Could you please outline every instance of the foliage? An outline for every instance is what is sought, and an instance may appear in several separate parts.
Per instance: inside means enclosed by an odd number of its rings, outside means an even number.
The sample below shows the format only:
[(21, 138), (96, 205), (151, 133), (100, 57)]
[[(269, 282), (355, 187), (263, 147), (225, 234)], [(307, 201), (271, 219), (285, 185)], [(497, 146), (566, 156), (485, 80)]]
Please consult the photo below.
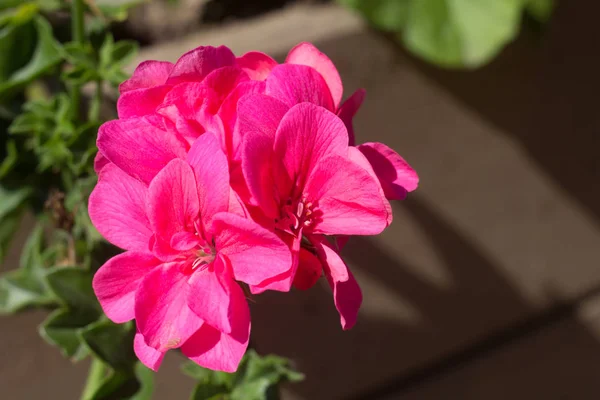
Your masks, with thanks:
[[(89, 376), (81, 398), (85, 400), (118, 399), (144, 400), (152, 397), (154, 373), (140, 363), (133, 352), (134, 323), (116, 325), (106, 318), (92, 290), (93, 272), (117, 250), (102, 239), (91, 223), (87, 210), (88, 197), (96, 182), (93, 164), (97, 129), (104, 120), (100, 110), (105, 84), (116, 86), (126, 79), (123, 69), (131, 61), (139, 45), (131, 41), (115, 41), (110, 32), (111, 22), (125, 20), (129, 9), (142, 1), (136, 0), (116, 5), (108, 1), (60, 0), (0, 0), (0, 161), (0, 263), (4, 261), (8, 247), (22, 220), (33, 220), (35, 226), (22, 250), (18, 266), (11, 265), (0, 276), (0, 315), (12, 314), (34, 308), (46, 309), (50, 313), (38, 329), (42, 338), (74, 362), (92, 358)], [(209, 373), (202, 375), (198, 366), (185, 368), (200, 381), (193, 398), (201, 398), (216, 387), (232, 399), (263, 399), (276, 390), (278, 382), (299, 380), (301, 375), (289, 369), (285, 360), (272, 356), (261, 358), (249, 351), (243, 368), (236, 374), (213, 373), (228, 380), (215, 381)], [(48, 18), (49, 13), (72, 11), (72, 42), (59, 41), (53, 33), (61, 27), (52, 26)], [(88, 101), (83, 101), (81, 87), (93, 86), (94, 93)], [(90, 23), (82, 24), (85, 15)]]
[(253, 350), (249, 350), (245, 355), (236, 373), (227, 373), (205, 369), (192, 362), (185, 363), (182, 367), (183, 372), (199, 382), (190, 398), (192, 400), (275, 400), (279, 399), (278, 385), (283, 382), (297, 382), (303, 380), (304, 376), (290, 367), (286, 359), (273, 355), (261, 357)]
[(338, 0), (343, 4), (355, 9), (365, 16), (368, 21), (380, 29), (393, 33), (412, 53), (428, 61), (444, 67), (455, 67), (476, 68), (488, 62), (500, 52), (504, 46), (514, 39), (519, 31), (522, 16), (525, 11), (541, 22), (547, 21), (550, 17), (554, 6), (554, 0), (482, 0), (478, 1), (462, 0)]

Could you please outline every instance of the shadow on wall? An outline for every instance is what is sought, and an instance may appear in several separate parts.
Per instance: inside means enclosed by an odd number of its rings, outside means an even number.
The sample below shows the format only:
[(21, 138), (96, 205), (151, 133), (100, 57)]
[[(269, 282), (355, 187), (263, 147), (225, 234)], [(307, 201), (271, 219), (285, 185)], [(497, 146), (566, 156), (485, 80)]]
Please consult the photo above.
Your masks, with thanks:
[[(557, 323), (560, 318), (568, 318), (570, 326), (559, 356), (537, 369), (521, 371), (519, 382), (526, 382), (528, 387), (512, 387), (514, 379), (505, 380), (503, 391), (498, 391), (498, 400), (507, 392), (516, 393), (515, 399), (529, 399), (532, 391), (540, 398), (562, 399), (571, 398), (575, 387), (582, 395), (578, 399), (592, 399), (600, 390), (600, 384), (594, 371), (600, 371), (600, 345), (592, 333), (574, 317), (572, 306), (559, 307), (549, 315), (541, 315), (528, 322), (520, 323), (490, 335), (490, 325), (515, 316), (530, 315), (535, 312), (504, 277), (501, 268), (483, 255), (451, 226), (415, 196), (401, 204), (422, 227), (446, 267), (455, 286), (448, 288), (439, 288), (412, 273), (410, 266), (390, 257), (375, 241), (367, 238), (353, 238), (344, 254), (346, 261), (368, 273), (387, 289), (407, 300), (423, 317), (418, 325), (401, 323), (363, 313), (355, 327), (347, 332), (341, 331), (329, 291), (321, 287), (284, 296), (269, 292), (257, 299), (260, 303), (253, 311), (253, 334), (257, 350), (264, 353), (273, 352), (290, 357), (296, 361), (300, 370), (308, 374), (304, 384), (294, 385), (290, 389), (305, 399), (337, 399), (370, 400), (401, 398), (403, 393), (436, 378), (439, 374), (456, 370), (479, 356), (485, 356), (499, 346), (516, 340), (525, 333)], [(487, 399), (494, 400), (494, 387), (490, 385)], [(477, 400), (463, 393), (461, 399)], [(540, 351), (556, 352), (556, 348), (547, 348)], [(526, 397), (518, 397), (521, 392), (530, 394)], [(459, 349), (451, 349), (459, 343)]]
[[(258, 351), (278, 353), (293, 358), (308, 378), (306, 383), (290, 388), (307, 400), (346, 399), (369, 400), (401, 398), (403, 392), (435, 378), (436, 374), (456, 370), (477, 356), (486, 355), (499, 345), (516, 340), (525, 333), (560, 322), (568, 327), (560, 341), (540, 344), (540, 351), (555, 354), (537, 368), (519, 371), (519, 380), (514, 376), (489, 382), (489, 400), (502, 399), (508, 392), (516, 399), (540, 398), (557, 399), (594, 399), (600, 391), (600, 381), (594, 371), (600, 371), (600, 345), (592, 332), (575, 317), (573, 306), (558, 307), (549, 314), (499, 331), (507, 321), (523, 320), (537, 312), (505, 276), (502, 268), (417, 195), (393, 206), (407, 212), (422, 229), (453, 283), (451, 288), (440, 288), (414, 274), (411, 265), (378, 244), (378, 239), (354, 238), (345, 251), (345, 259), (416, 309), (423, 318), (415, 325), (362, 314), (354, 330), (341, 332), (329, 291), (318, 286), (307, 292), (281, 296), (269, 292), (259, 298), (260, 305), (253, 309), (253, 335)], [(498, 127), (522, 146), (541, 169), (600, 222), (600, 167), (597, 154), (600, 134), (600, 105), (597, 94), (600, 87), (600, 53), (596, 51), (596, 18), (600, 4), (589, 4), (585, 12), (580, 2), (560, 2), (556, 15), (542, 43), (532, 43), (537, 39), (527, 32), (490, 65), (475, 72), (444, 71), (411, 58), (412, 67), (442, 87), (459, 102), (467, 105), (483, 119)], [(357, 50), (369, 45), (368, 39), (357, 35), (316, 44), (335, 60), (335, 53), (350, 45)], [(379, 76), (365, 76), (359, 86), (367, 86)], [(458, 398), (479, 399), (474, 393), (462, 393)], [(503, 384), (502, 390), (496, 390), (492, 384)], [(370, 61), (358, 58), (352, 62), (365, 63)]]
[(434, 80), (458, 101), (467, 105), (484, 119), (494, 124), (521, 144), (530, 155), (548, 175), (600, 222), (600, 158), (597, 153), (600, 148), (600, 52), (598, 48), (598, 25), (597, 16), (600, 12), (600, 3), (583, 1), (559, 1), (557, 9), (541, 40), (539, 36), (527, 30), (491, 64), (478, 70), (467, 72), (442, 70), (414, 59), (414, 66), (429, 78)]

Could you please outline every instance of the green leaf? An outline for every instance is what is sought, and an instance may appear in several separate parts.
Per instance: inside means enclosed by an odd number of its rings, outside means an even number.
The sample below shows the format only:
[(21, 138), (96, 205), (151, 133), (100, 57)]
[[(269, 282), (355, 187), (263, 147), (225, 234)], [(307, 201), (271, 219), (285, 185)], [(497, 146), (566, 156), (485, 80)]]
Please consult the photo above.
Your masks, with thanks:
[(26, 187), (14, 190), (10, 190), (1, 185), (0, 186), (0, 223), (4, 217), (12, 213), (19, 208), (20, 208), (31, 193), (31, 189)]
[(136, 6), (142, 4), (145, 0), (133, 0), (125, 2), (120, 2), (116, 4), (112, 2), (104, 0), (98, 0), (97, 5), (104, 17), (110, 20), (117, 22), (122, 22), (127, 19), (129, 10)]
[(554, 10), (555, 4), (555, 0), (526, 0), (527, 4), (526, 9), (531, 16), (540, 22), (544, 23), (549, 20)]
[(7, 314), (11, 314), (29, 307), (55, 305), (55, 300), (44, 288), (40, 288), (39, 282), (19, 270), (4, 273), (0, 278), (0, 315)]
[(6, 177), (10, 171), (14, 168), (18, 160), (18, 153), (16, 143), (13, 139), (6, 142), (6, 155), (4, 159), (0, 163), (0, 179)]
[(554, 1), (549, 0), (375, 0), (337, 0), (341, 3), (355, 9), (374, 25), (383, 30), (396, 33), (398, 38), (411, 52), (428, 61), (446, 67), (457, 67), (476, 68), (488, 62), (501, 51), (504, 46), (514, 39), (519, 32), (521, 17), (525, 9), (541, 20), (547, 20), (552, 10)]
[(154, 372), (148, 368), (144, 366), (141, 362), (137, 362), (135, 368), (135, 375), (140, 386), (138, 391), (135, 395), (130, 398), (130, 400), (151, 400), (154, 392)]
[(482, 0), (478, 1), (464, 0), (420, 0), (412, 2), (410, 12), (402, 38), (405, 44), (411, 51), (429, 61), (448, 67), (458, 67), (463, 66), (471, 68), (477, 67), (487, 62), (497, 54), (504, 46), (516, 36), (519, 30), (522, 7), (522, 0)]
[(135, 332), (131, 324), (117, 325), (109, 321), (103, 320), (92, 324), (88, 326), (80, 332), (81, 337), (83, 341), (96, 356), (108, 365), (117, 370), (127, 370), (132, 369), (136, 359), (133, 349), (133, 341)]
[(73, 310), (79, 311), (89, 317), (89, 323), (97, 319), (101, 313), (101, 308), (95, 296), (92, 286), (92, 280), (93, 276), (90, 271), (73, 267), (59, 267), (51, 270), (47, 273), (46, 278), (48, 285), (57, 298), (67, 307)]
[(228, 398), (229, 390), (225, 386), (219, 385), (212, 383), (199, 383), (194, 389), (190, 398), (190, 400), (224, 400)]
[(239, 369), (234, 382), (234, 387), (231, 393), (231, 400), (265, 400), (273, 398), (277, 398), (277, 387), (280, 383), (287, 382), (297, 382), (304, 379), (304, 375), (297, 372), (290, 368), (288, 360), (279, 356), (271, 355), (261, 357), (253, 350), (249, 350), (245, 356), (245, 364)]
[(412, 0), (339, 0), (340, 3), (355, 9), (365, 16), (371, 23), (384, 30), (389, 31), (395, 31), (403, 28), (407, 20), (409, 11), (409, 7)]
[(10, 244), (18, 227), (24, 213), (24, 207), (19, 207), (14, 209), (9, 213), (0, 218), (0, 261), (4, 260)]
[[(0, 99), (4, 99), (10, 94), (48, 72), (61, 62), (61, 45), (54, 38), (50, 24), (40, 16), (36, 16), (33, 21), (37, 40), (32, 56), (26, 64), (13, 71), (10, 71), (0, 83)], [(5, 45), (2, 40), (9, 31), (13, 28), (9, 25), (0, 32), (0, 50), (5, 50)], [(26, 47), (28, 43), (21, 43), (18, 45)], [(13, 55), (9, 53), (4, 56), (9, 57)]]
[(115, 85), (121, 83), (127, 76), (122, 70), (133, 58), (137, 52), (138, 48), (137, 42), (133, 41), (120, 41), (115, 43), (112, 35), (108, 34), (105, 38), (104, 42), (99, 51), (99, 58), (100, 62), (99, 73), (102, 78), (103, 79)]
[(76, 362), (86, 357), (88, 353), (87, 347), (83, 344), (79, 333), (81, 328), (94, 321), (97, 317), (80, 310), (72, 310), (63, 308), (54, 311), (48, 317), (39, 327), (39, 332), (43, 339), (49, 343), (59, 348), (64, 356), (71, 358)]
[(199, 381), (192, 395), (191, 400), (210, 399), (253, 400), (274, 400), (279, 398), (279, 384), (286, 382), (297, 382), (304, 379), (304, 375), (295, 371), (290, 367), (287, 359), (273, 355), (261, 357), (253, 350), (248, 350), (235, 373), (229, 374), (222, 372), (212, 371), (201, 367), (190, 361), (181, 367), (184, 373)]
[(193, 362), (190, 361), (183, 364), (181, 368), (183, 373), (199, 381), (206, 382), (211, 382), (217, 385), (222, 385), (228, 387), (232, 386), (235, 374), (232, 374), (220, 371), (215, 371), (204, 368)]

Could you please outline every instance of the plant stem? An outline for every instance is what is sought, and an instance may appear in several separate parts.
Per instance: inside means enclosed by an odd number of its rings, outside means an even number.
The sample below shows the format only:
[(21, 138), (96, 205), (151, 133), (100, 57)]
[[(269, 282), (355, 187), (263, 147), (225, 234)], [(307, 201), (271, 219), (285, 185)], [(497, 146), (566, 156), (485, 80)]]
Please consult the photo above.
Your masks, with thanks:
[(92, 358), (92, 362), (89, 371), (85, 386), (81, 396), (81, 400), (88, 400), (92, 398), (98, 388), (102, 383), (102, 381), (106, 373), (106, 367), (100, 360), (96, 358)]
[[(72, 31), (72, 41), (81, 44), (85, 44), (84, 15), (84, 0), (71, 0), (71, 9)], [(71, 100), (73, 121), (77, 121), (79, 119), (79, 115), (81, 96), (81, 89), (80, 85), (72, 85), (71, 90)]]
[(96, 87), (94, 95), (91, 101), (88, 117), (89, 121), (95, 122), (99, 121), (100, 117), (100, 111), (102, 103), (103, 90), (102, 89), (103, 81), (100, 79), (95, 82)]

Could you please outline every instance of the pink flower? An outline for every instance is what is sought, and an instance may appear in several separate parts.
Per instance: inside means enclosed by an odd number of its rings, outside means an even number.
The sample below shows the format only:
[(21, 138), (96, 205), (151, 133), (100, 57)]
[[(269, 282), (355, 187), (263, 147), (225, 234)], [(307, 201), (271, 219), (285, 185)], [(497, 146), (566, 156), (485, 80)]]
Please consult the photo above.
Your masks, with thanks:
[[(161, 130), (166, 135), (183, 142), (186, 152), (196, 138), (206, 131), (211, 131), (219, 136), (223, 149), (227, 150), (228, 140), (235, 125), (237, 101), (241, 96), (250, 93), (261, 93), (264, 89), (264, 79), (277, 63), (264, 53), (250, 52), (238, 58), (226, 47), (201, 46), (183, 55), (175, 64), (162, 61), (147, 61), (140, 64), (134, 72), (132, 77), (120, 85), (120, 96), (117, 105), (119, 120), (109, 122), (109, 126), (103, 126), (100, 132), (100, 137), (108, 130), (108, 139), (99, 141), (99, 152), (94, 166), (98, 173), (106, 164), (113, 162), (114, 155), (104, 148), (104, 142), (108, 141), (120, 147), (118, 136), (124, 131), (131, 131), (128, 136), (144, 136), (148, 125), (152, 125), (152, 131)], [(143, 146), (129, 151), (132, 157), (142, 158), (147, 149)]]
[(191, 148), (186, 161), (179, 158), (172, 159), (151, 178), (148, 186), (145, 172), (130, 174), (113, 164), (105, 165), (89, 201), (90, 217), (102, 236), (127, 251), (111, 259), (95, 274), (93, 285), (96, 294), (107, 316), (115, 322), (122, 323), (135, 318), (138, 331), (134, 345), (135, 352), (143, 363), (154, 370), (158, 369), (165, 351), (178, 347), (188, 357), (202, 366), (216, 370), (235, 371), (248, 343), (250, 327), (250, 315), (244, 293), (236, 281), (258, 286), (286, 271), (291, 263), (290, 253), (287, 247), (277, 236), (249, 220), (229, 212), (230, 190), (227, 160), (215, 135), (208, 133), (201, 136)]
[[(365, 91), (360, 89), (353, 93), (345, 102), (340, 105), (343, 89), (341, 78), (332, 61), (310, 43), (300, 43), (289, 52), (285, 64), (274, 66), (267, 77), (264, 93), (278, 102), (247, 93), (247, 97), (239, 99), (238, 110), (239, 120), (232, 140), (234, 144), (234, 154), (244, 132), (255, 128), (258, 114), (263, 119), (268, 118), (276, 122), (282, 117), (284, 111), (297, 104), (307, 102), (323, 107), (339, 116), (346, 126), (350, 146), (356, 146), (352, 120), (365, 98)], [(381, 143), (367, 143), (357, 147), (368, 160), (374, 173), (380, 182), (386, 197), (391, 200), (403, 200), (408, 192), (415, 190), (418, 184), (418, 176), (409, 164), (393, 150)], [(266, 118), (264, 112), (257, 114), (258, 110), (266, 107), (274, 112)]]
[[(324, 235), (371, 235), (380, 233), (388, 224), (391, 210), (376, 178), (364, 168), (352, 160), (349, 154), (359, 151), (348, 146), (348, 134), (343, 122), (328, 110), (310, 103), (301, 103), (285, 111), (286, 106), (279, 110), (268, 108), (261, 109), (264, 115), (253, 115), (257, 120), (264, 122), (255, 129), (244, 133), (242, 149), (242, 170), (250, 197), (247, 201), (248, 208), (253, 217), (265, 226), (279, 233), (288, 243), (293, 253), (294, 263), (289, 271), (261, 285), (254, 285), (250, 288), (255, 292), (287, 285), (295, 278), (298, 261), (302, 262), (299, 286), (310, 286), (324, 271), (334, 290), (334, 301), (340, 313), (344, 329), (348, 329), (354, 324), (361, 301), (360, 289), (348, 269), (325, 239)], [(279, 122), (270, 118), (279, 112), (284, 114)], [(303, 238), (309, 242), (301, 246)]]

